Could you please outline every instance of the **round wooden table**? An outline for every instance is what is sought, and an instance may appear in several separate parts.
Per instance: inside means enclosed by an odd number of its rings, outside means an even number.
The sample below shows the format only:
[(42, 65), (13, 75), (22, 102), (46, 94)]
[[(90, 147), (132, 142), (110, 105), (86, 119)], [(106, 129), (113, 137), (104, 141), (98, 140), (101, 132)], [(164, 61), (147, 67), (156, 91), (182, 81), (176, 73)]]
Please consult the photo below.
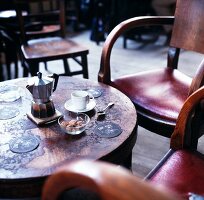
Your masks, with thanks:
[[(21, 112), (15, 117), (7, 120), (0, 120), (0, 194), (0, 198), (6, 198), (39, 197), (41, 192), (42, 186), (45, 179), (56, 170), (56, 168), (70, 160), (84, 158), (96, 160), (102, 160), (125, 166), (131, 168), (132, 149), (135, 144), (137, 135), (137, 117), (135, 108), (131, 101), (123, 93), (112, 87), (96, 82), (84, 79), (69, 77), (59, 77), (58, 85), (56, 90), (52, 96), (53, 101), (57, 110), (64, 114), (68, 112), (64, 107), (65, 102), (70, 99), (71, 92), (75, 90), (80, 90), (97, 89), (101, 91), (102, 95), (95, 99), (96, 103), (96, 107), (91, 111), (87, 112), (91, 119), (86, 131), (79, 135), (73, 136), (65, 134), (60, 128), (57, 121), (46, 125), (38, 126), (29, 119), (26, 113), (30, 111), (32, 96), (26, 88), (28, 78), (22, 78), (1, 82), (0, 85), (10, 84), (19, 86), (21, 98), (11, 104), (13, 108), (17, 107)], [(35, 149), (26, 153), (14, 153), (10, 148), (10, 142), (14, 139), (22, 136), (36, 136), (39, 140), (39, 146)], [(122, 132), (118, 137), (109, 138), (99, 137), (95, 132), (97, 125), (106, 122), (113, 122), (121, 127)], [(114, 102), (114, 106), (108, 111), (104, 120), (100, 121), (96, 121), (96, 110), (104, 107), (110, 102)]]

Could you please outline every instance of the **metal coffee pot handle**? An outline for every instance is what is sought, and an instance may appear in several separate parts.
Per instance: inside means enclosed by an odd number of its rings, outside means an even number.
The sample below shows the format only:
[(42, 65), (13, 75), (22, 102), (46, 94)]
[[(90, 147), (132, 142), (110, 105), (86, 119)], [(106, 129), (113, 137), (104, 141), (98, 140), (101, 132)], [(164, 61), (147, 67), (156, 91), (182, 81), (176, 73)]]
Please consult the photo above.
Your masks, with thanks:
[(47, 76), (47, 77), (52, 78), (54, 79), (54, 83), (53, 92), (56, 90), (58, 82), (59, 76), (59, 75), (54, 73), (52, 74)]

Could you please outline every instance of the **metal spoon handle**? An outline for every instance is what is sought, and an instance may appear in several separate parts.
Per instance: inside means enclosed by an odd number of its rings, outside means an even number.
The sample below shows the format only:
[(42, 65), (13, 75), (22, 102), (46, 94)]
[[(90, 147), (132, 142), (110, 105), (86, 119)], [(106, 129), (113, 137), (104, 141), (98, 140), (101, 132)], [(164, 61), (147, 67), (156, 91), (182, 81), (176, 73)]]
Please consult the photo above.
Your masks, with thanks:
[(103, 111), (105, 112), (105, 111), (110, 108), (115, 104), (112, 102), (110, 102), (104, 109)]

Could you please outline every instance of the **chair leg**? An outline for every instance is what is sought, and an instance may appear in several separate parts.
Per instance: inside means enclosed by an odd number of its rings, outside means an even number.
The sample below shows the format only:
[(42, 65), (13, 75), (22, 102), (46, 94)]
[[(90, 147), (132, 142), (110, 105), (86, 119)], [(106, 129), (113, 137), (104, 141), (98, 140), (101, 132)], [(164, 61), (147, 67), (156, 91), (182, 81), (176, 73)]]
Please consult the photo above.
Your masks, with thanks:
[(125, 35), (123, 38), (123, 48), (126, 49), (127, 47), (127, 39)]
[(18, 63), (17, 59), (14, 63), (15, 67), (15, 78), (18, 78)]
[(23, 76), (26, 77), (29, 75), (30, 72), (31, 76), (36, 76), (36, 75), (39, 70), (39, 62), (29, 62), (29, 63), (24, 60), (22, 63), (23, 68), (24, 68), (23, 72)]
[(70, 76), (71, 73), (70, 70), (69, 64), (67, 59), (63, 59), (64, 68), (65, 74), (65, 75)]
[(9, 55), (8, 52), (5, 52), (6, 65), (7, 75), (7, 79), (10, 80), (11, 78), (11, 60)]
[(45, 70), (47, 71), (48, 70), (47, 63), (48, 62), (44, 62)]
[[(0, 59), (0, 81), (4, 81), (3, 68), (3, 66)], [(1, 60), (1, 55), (0, 58)]]
[(122, 162), (122, 166), (123, 166), (130, 170), (131, 172), (132, 170), (132, 151), (129, 156), (128, 156), (124, 162), (123, 164)]
[(31, 75), (32, 76), (36, 76), (38, 71), (39, 71), (39, 62), (30, 62), (28, 63), (29, 67), (29, 71)]
[(26, 65), (25, 61), (22, 61), (23, 73), (23, 77), (28, 77), (28, 73), (29, 74), (27, 63)]
[(89, 79), (88, 78), (88, 66), (87, 55), (83, 55), (82, 57), (81, 55), (81, 63), (83, 70), (83, 78)]
[(8, 61), (6, 61), (6, 65), (7, 73), (7, 79), (10, 80), (11, 78), (11, 71), (10, 66), (11, 68), (10, 64), (12, 64)]
[(29, 73), (27, 68), (25, 67), (23, 67), (23, 77), (28, 77), (28, 75)]

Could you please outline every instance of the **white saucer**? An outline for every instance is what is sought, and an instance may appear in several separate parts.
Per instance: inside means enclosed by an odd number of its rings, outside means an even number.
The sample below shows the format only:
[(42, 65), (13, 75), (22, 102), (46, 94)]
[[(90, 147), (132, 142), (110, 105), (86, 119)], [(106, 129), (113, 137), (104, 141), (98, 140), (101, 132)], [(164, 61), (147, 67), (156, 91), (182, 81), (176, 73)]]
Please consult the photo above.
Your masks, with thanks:
[(80, 113), (83, 112), (87, 112), (93, 109), (94, 109), (94, 108), (96, 105), (96, 103), (94, 99), (91, 99), (89, 103), (87, 104), (86, 108), (82, 110), (78, 110), (73, 107), (71, 99), (67, 101), (66, 101), (64, 105), (65, 109), (72, 112), (76, 112)]

